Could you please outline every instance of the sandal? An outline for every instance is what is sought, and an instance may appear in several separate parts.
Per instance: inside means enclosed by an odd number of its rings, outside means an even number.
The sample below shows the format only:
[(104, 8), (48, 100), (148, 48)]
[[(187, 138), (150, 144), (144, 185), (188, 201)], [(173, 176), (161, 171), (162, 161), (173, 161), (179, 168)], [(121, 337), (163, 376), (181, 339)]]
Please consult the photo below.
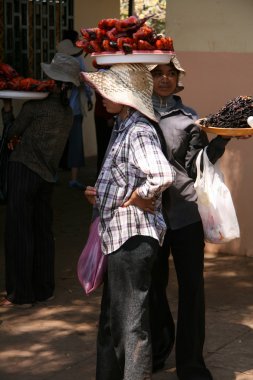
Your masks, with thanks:
[(2, 298), (0, 302), (0, 306), (3, 307), (10, 307), (14, 306), (14, 304), (6, 298)]
[(23, 309), (30, 308), (34, 305), (32, 303), (16, 304), (12, 303), (11, 301), (6, 298), (2, 298), (4, 299), (1, 299), (0, 303), (0, 307), (7, 307), (5, 308), (14, 307)]

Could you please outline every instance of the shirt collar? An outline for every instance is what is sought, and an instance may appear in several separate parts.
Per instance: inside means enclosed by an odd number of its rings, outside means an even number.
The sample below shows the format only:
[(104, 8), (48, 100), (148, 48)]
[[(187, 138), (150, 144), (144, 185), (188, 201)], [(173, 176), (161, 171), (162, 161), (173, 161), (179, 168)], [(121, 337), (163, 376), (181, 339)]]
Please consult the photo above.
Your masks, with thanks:
[(121, 120), (119, 116), (116, 117), (116, 120), (115, 129), (117, 132), (121, 132), (123, 131), (131, 125), (135, 123), (138, 117), (142, 116), (141, 115), (139, 111), (132, 109), (130, 109), (130, 111), (129, 115), (125, 120)]

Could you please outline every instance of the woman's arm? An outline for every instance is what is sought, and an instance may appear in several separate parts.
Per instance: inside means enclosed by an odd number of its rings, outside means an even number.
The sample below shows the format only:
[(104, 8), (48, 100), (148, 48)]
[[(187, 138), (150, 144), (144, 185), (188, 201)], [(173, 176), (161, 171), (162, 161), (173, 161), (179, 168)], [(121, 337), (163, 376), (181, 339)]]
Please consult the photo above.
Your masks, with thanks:
[[(197, 126), (193, 125), (191, 130), (189, 134), (189, 137), (186, 157), (185, 160), (185, 167), (187, 171), (189, 176), (195, 180), (197, 172), (196, 167), (196, 161), (199, 151), (206, 147), (207, 147), (207, 155), (211, 163), (214, 164), (220, 158), (221, 158), (225, 151), (225, 147), (230, 140), (229, 138), (223, 138), (222, 136), (218, 136), (213, 139), (209, 141), (205, 132), (204, 132)], [(202, 167), (202, 161), (201, 164)]]
[(28, 126), (33, 118), (32, 108), (27, 104), (29, 103), (24, 103), (17, 117), (15, 119), (13, 114), (12, 109), (11, 103), (5, 102), (4, 100), (4, 107), (2, 112), (4, 125), (6, 123), (12, 123), (12, 124), (8, 131), (8, 139), (12, 139), (14, 137), (20, 137)]
[(157, 134), (151, 130), (149, 125), (140, 128), (136, 125), (132, 132), (131, 141), (131, 148), (133, 164), (146, 174), (146, 179), (142, 185), (137, 190), (138, 195), (142, 198), (147, 199), (152, 198), (163, 191), (173, 183), (175, 178), (175, 173), (174, 169), (162, 152), (160, 143)]

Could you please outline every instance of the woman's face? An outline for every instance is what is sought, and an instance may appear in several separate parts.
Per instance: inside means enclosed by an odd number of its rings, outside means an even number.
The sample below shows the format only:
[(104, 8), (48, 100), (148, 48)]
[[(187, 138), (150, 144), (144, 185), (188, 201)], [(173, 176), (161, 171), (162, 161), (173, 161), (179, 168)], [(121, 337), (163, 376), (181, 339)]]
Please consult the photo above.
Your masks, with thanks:
[(103, 98), (102, 102), (108, 113), (117, 114), (119, 114), (121, 111), (123, 106), (122, 105), (111, 101), (111, 100), (104, 98)]
[(151, 72), (153, 78), (154, 86), (153, 90), (155, 94), (162, 97), (166, 97), (172, 95), (175, 91), (177, 86), (178, 78), (178, 72), (175, 68), (174, 65), (162, 64), (164, 65), (159, 65), (153, 70)]

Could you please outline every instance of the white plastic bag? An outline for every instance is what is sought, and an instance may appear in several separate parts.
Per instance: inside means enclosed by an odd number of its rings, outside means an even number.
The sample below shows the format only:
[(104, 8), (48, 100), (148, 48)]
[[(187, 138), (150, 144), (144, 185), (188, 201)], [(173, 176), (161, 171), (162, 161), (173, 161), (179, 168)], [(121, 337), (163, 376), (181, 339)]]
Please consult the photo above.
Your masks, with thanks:
[(202, 151), (199, 154), (196, 161), (197, 173), (197, 177), (194, 186), (196, 190), (198, 198), (197, 200), (199, 212), (201, 217), (206, 241), (212, 243), (224, 243), (240, 237), (240, 230), (235, 210), (230, 192), (226, 185), (225, 186), (223, 175), (219, 167), (219, 163), (217, 161), (214, 166), (209, 160), (205, 148), (203, 151), (203, 173), (200, 169), (200, 162)]

